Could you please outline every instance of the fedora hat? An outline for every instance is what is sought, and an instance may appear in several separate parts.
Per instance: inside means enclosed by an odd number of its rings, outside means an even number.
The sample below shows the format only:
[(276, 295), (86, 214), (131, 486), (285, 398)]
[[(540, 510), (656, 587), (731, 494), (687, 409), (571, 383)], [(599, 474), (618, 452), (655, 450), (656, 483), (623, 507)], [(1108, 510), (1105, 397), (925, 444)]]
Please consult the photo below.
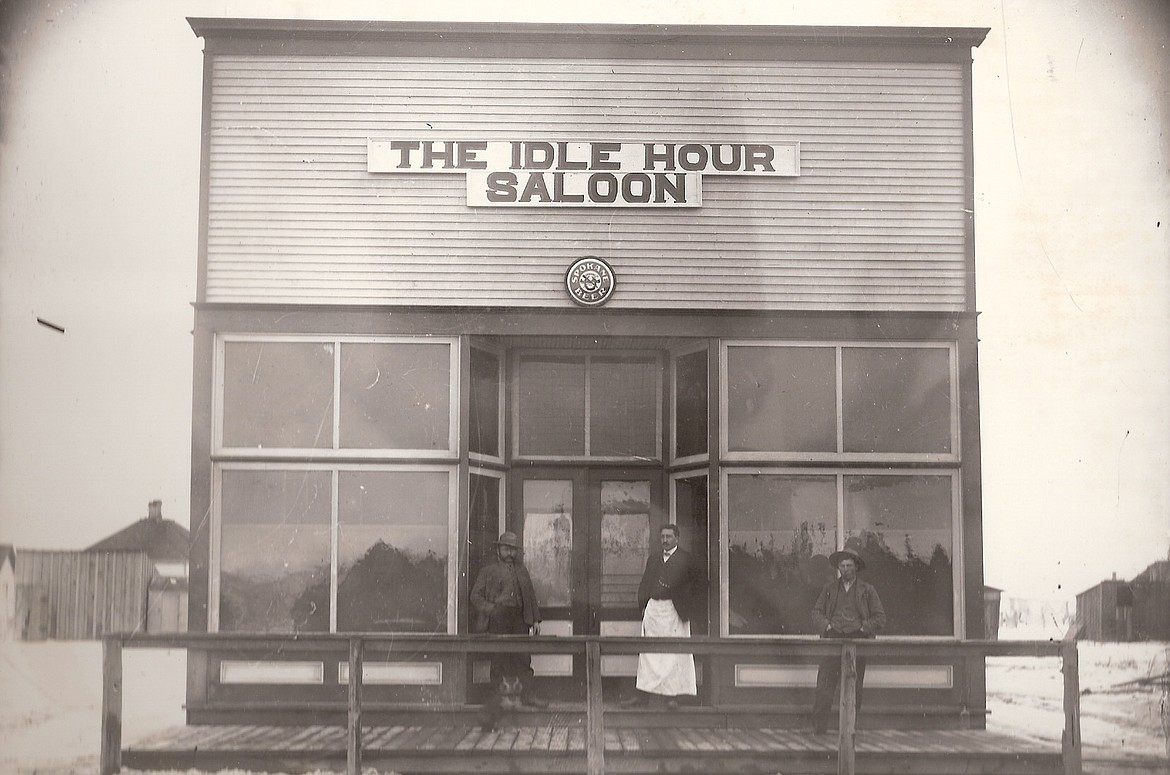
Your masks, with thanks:
[(493, 543), (496, 545), (510, 546), (519, 550), (521, 548), (518, 537), (515, 532), (507, 531), (500, 535), (500, 537)]
[(843, 559), (853, 559), (859, 572), (865, 570), (865, 562), (855, 550), (846, 548), (835, 552), (829, 555), (829, 562), (835, 569)]

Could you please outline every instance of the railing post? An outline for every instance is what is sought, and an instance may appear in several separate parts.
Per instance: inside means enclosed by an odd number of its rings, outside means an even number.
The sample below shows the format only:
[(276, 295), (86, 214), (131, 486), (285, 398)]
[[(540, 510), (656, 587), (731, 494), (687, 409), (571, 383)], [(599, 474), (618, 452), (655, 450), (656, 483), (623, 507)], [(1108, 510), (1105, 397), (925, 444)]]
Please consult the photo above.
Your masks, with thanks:
[(855, 741), (857, 678), (856, 662), (857, 656), (857, 645), (853, 642), (847, 641), (842, 645), (841, 666), (841, 678), (839, 723), (838, 775), (855, 775)]
[(123, 704), (122, 697), (123, 676), (122, 655), (122, 642), (120, 636), (106, 635), (103, 639), (103, 675), (100, 762), (100, 775), (114, 775), (121, 771), (122, 713)]
[(1082, 775), (1082, 752), (1080, 714), (1079, 660), (1076, 640), (1067, 637), (1061, 644), (1062, 669), (1064, 680), (1064, 711), (1065, 723), (1062, 735), (1062, 761), (1065, 775)]
[(347, 757), (347, 775), (361, 775), (362, 763), (362, 709), (361, 705), (363, 660), (363, 640), (359, 637), (349, 638), (348, 685)]
[(592, 639), (586, 643), (586, 685), (587, 691), (586, 738), (586, 762), (588, 775), (604, 775), (605, 770), (604, 757), (604, 726), (602, 694), (600, 644), (598, 640)]

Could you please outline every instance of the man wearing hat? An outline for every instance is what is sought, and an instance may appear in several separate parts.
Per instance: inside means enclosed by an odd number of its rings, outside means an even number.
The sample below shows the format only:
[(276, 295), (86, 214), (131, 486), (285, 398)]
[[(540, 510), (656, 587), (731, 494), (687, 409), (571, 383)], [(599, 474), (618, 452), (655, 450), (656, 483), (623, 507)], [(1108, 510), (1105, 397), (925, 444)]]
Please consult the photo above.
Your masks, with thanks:
[[(833, 552), (829, 558), (830, 564), (838, 570), (839, 578), (825, 585), (821, 591), (812, 610), (813, 626), (822, 638), (840, 638), (857, 639), (872, 638), (884, 627), (886, 619), (883, 607), (875, 588), (857, 577), (858, 572), (864, 570), (865, 564), (859, 554), (850, 548)], [(814, 732), (823, 733), (828, 728), (833, 700), (838, 691), (840, 679), (841, 658), (835, 654), (821, 661), (818, 672), (814, 704), (812, 713)], [(856, 661), (856, 709), (860, 711), (862, 696), (862, 688), (866, 666), (864, 658), (859, 656)]]
[[(473, 632), (510, 635), (539, 633), (540, 612), (530, 575), (520, 560), (520, 544), (516, 533), (508, 531), (501, 534), (495, 544), (498, 560), (482, 569), (473, 586), (470, 597), (475, 615), (472, 624)], [(531, 658), (527, 653), (500, 653), (491, 658), (491, 679), (497, 685), (483, 723), (486, 728), (493, 728), (502, 709), (523, 706), (546, 707), (548, 703), (533, 696)]]

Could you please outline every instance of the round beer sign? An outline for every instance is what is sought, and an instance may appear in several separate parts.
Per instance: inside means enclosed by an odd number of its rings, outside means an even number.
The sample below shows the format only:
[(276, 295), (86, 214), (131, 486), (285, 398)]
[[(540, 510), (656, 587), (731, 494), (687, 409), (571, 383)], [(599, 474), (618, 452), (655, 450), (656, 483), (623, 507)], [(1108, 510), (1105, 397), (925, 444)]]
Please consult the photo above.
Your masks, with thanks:
[(565, 275), (566, 289), (571, 299), (576, 303), (583, 306), (594, 307), (604, 305), (613, 294), (616, 282), (612, 267), (602, 259), (591, 256), (586, 256), (574, 262), (569, 268)]

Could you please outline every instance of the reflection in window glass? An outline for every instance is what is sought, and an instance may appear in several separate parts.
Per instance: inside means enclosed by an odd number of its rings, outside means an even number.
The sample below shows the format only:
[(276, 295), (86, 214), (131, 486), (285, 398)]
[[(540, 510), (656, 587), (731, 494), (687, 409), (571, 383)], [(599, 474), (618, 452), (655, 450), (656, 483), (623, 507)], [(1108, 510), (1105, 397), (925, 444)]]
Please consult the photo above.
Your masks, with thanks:
[(728, 548), (729, 630), (731, 634), (809, 634), (812, 630), (810, 611), (822, 586), (835, 576), (827, 558), (837, 546), (837, 497), (835, 476), (762, 475), (732, 475), (728, 477)]
[[(706, 475), (674, 479), (674, 521), (681, 530), (680, 545), (689, 550), (700, 569), (700, 577), (705, 580), (709, 580), (710, 576), (708, 568), (709, 546), (708, 489)], [(705, 606), (704, 610), (691, 620), (691, 631), (693, 635), (706, 634), (709, 629)], [(711, 591), (709, 587), (705, 593), (709, 596)]]
[(523, 531), (524, 563), (532, 578), (539, 605), (543, 607), (569, 606), (571, 598), (572, 522), (573, 482), (566, 480), (528, 480), (523, 483)]
[(953, 607), (953, 517), (952, 480), (950, 476), (930, 475), (860, 475), (844, 477), (845, 501), (846, 547), (858, 550), (866, 564), (864, 578), (877, 588), (887, 614), (886, 635), (952, 635), (954, 630)]
[(450, 344), (382, 343), (344, 343), (341, 347), (340, 427), (342, 447), (354, 449), (409, 449), (444, 450), (448, 448), (451, 409), (450, 400)]
[(596, 357), (589, 364), (590, 380), (589, 403), (590, 432), (589, 455), (594, 456), (612, 456), (654, 459), (658, 458), (658, 365), (656, 361), (621, 360)]
[(501, 457), (499, 442), (500, 416), (500, 391), (499, 358), (492, 353), (476, 348), (470, 348), (470, 383), (469, 444), (471, 452), (494, 457)]
[[(338, 480), (339, 497), (337, 631), (404, 632), (445, 632), (447, 628), (447, 588), (449, 481), (446, 471), (341, 471)], [(323, 590), (327, 620), (328, 584)]]
[(951, 395), (949, 350), (942, 348), (872, 348), (845, 347), (842, 351), (844, 452), (891, 452), (946, 453), (951, 451)]
[[(225, 632), (325, 632), (329, 631), (330, 527), (332, 506), (331, 475), (326, 471), (288, 470), (226, 470), (222, 472), (219, 629)], [(325, 597), (319, 596), (323, 585)]]
[(520, 454), (535, 456), (580, 456), (585, 454), (585, 365), (583, 359), (575, 359), (531, 356), (520, 359), (517, 391), (518, 401), (517, 418)]
[(496, 559), (495, 543), (500, 532), (500, 496), (501, 480), (495, 477), (471, 473), (469, 480), (468, 578), (473, 584), (483, 567)]
[(706, 350), (681, 356), (675, 360), (675, 379), (674, 416), (676, 445), (675, 456), (679, 457), (706, 454), (708, 438), (708, 355)]
[(225, 447), (250, 448), (331, 448), (333, 444), (333, 400), (334, 344), (327, 342), (244, 342), (230, 341), (224, 343), (223, 442)]
[(735, 346), (727, 348), (728, 416), (728, 442), (730, 451), (835, 452), (837, 448), (836, 423), (836, 366), (834, 349), (823, 347), (780, 347)]
[(650, 547), (651, 488), (649, 481), (626, 481), (606, 480), (601, 482), (601, 602), (602, 606), (636, 608), (638, 604), (638, 589)]

